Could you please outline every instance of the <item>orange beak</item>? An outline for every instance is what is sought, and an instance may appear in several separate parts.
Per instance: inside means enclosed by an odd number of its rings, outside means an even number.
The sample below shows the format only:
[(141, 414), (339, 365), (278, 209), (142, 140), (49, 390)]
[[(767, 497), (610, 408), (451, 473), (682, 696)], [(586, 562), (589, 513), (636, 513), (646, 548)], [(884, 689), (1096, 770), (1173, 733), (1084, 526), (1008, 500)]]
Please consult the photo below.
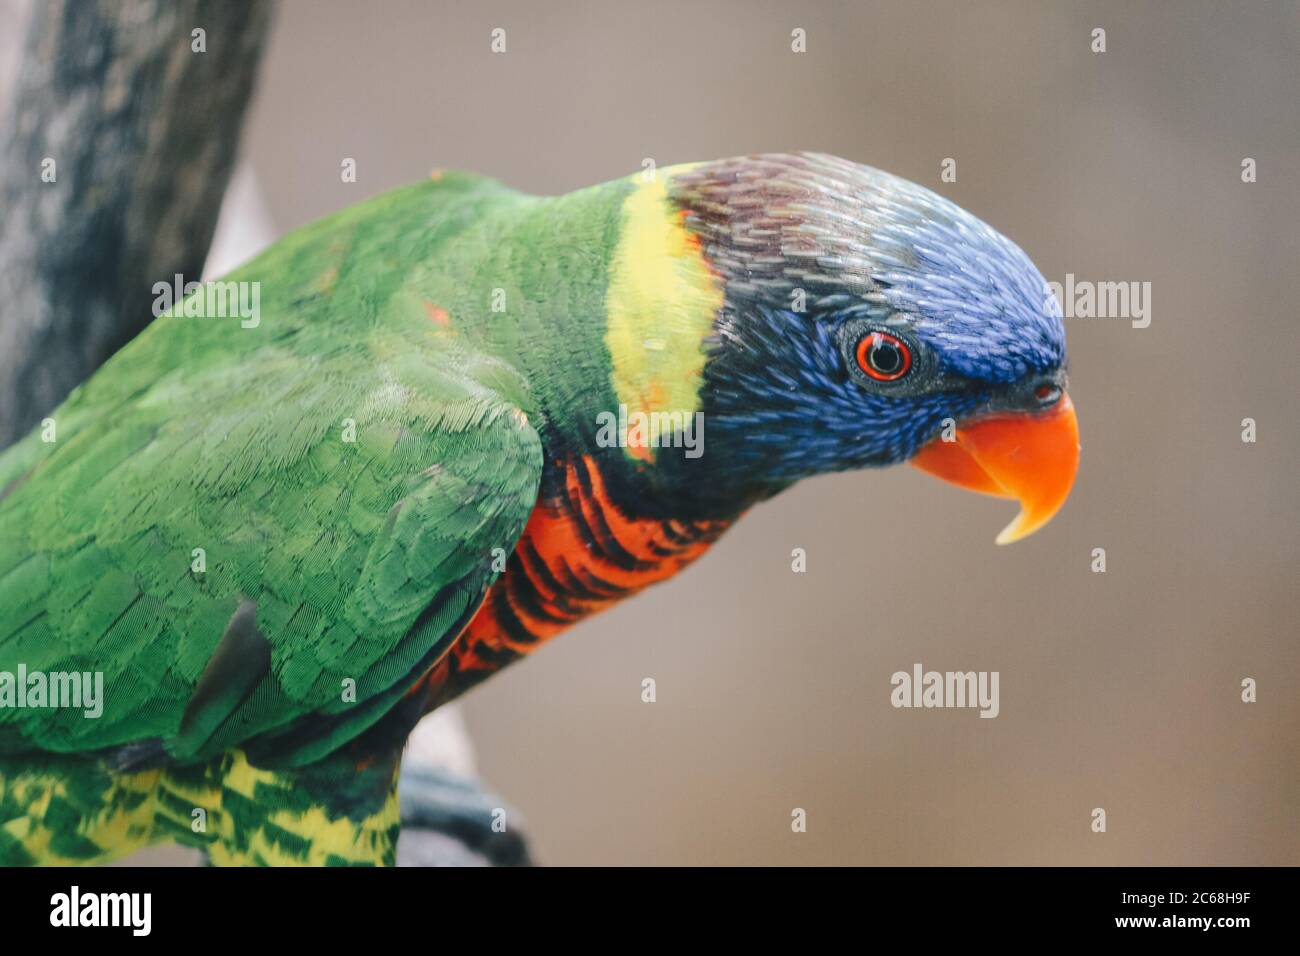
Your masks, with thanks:
[(1047, 523), (1062, 506), (1072, 487), (1078, 464), (1080, 450), (1077, 419), (1070, 397), (1064, 393), (1058, 403), (1044, 412), (1007, 415), (978, 420), (957, 428), (952, 442), (936, 439), (924, 447), (910, 460), (914, 466), (951, 483), (986, 494), (1019, 500), (1021, 511), (997, 537), (997, 544), (1007, 544), (1026, 537)]

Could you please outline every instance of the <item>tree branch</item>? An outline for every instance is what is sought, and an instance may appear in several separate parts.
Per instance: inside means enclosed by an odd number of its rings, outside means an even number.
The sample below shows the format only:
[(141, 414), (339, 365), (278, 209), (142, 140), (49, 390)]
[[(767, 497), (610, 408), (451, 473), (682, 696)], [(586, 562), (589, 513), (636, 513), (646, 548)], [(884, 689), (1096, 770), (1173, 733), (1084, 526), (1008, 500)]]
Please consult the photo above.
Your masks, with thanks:
[[(0, 434), (0, 449), (17, 439), (152, 319), (153, 284), (178, 274), (198, 280), (235, 157), (239, 133), (270, 18), (271, 4), (260, 0), (51, 0), (34, 5), (12, 104), (0, 133)], [(195, 29), (203, 29), (204, 53), (193, 50)]]

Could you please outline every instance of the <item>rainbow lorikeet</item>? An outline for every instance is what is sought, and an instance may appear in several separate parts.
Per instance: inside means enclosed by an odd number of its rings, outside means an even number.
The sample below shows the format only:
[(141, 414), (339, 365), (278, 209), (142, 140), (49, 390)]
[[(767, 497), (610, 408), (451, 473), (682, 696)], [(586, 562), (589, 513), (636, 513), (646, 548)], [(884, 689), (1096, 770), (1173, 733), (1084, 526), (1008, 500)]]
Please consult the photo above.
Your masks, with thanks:
[[(523, 195), (486, 178), (450, 172), (349, 208), (285, 237), (225, 280), (258, 288), (259, 314), (222, 317), (182, 303), (159, 317), (0, 461), (0, 863), (98, 862), (167, 838), (206, 849), (214, 863), (390, 864), (399, 827), (395, 780), (403, 742), (420, 717), (575, 622), (689, 565), (748, 508), (808, 475), (908, 461), (965, 487), (1020, 500), (1021, 512), (998, 540), (1010, 542), (1041, 527), (1065, 501), (1078, 463), (1077, 425), (1065, 387), (1065, 336), (1042, 277), (1019, 247), (951, 203), (905, 180), (831, 156), (767, 155), (672, 167), (548, 199)], [(81, 706), (52, 706), (74, 677), (85, 678)]]

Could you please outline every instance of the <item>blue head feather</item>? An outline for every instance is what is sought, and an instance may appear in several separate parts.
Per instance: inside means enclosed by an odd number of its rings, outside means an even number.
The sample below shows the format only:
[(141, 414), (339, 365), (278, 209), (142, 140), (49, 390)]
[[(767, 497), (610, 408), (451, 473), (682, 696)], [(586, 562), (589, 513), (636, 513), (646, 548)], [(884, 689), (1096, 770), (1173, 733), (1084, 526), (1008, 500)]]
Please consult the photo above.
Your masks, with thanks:
[[(710, 478), (732, 495), (741, 483), (757, 498), (809, 474), (903, 462), (938, 434), (946, 421), (974, 417), (1037, 377), (1057, 374), (1065, 362), (1064, 330), (1040, 272), (1015, 244), (949, 201), (896, 176), (828, 156), (800, 154), (749, 157), (698, 166), (673, 177), (673, 193), (710, 262), (725, 282), (726, 299), (709, 342), (703, 393), (708, 434)], [(914, 345), (925, 373), (900, 386), (876, 387), (855, 369), (851, 342), (870, 328), (893, 329)]]
[(1009, 384), (1035, 371), (1041, 372), (1062, 366), (1065, 356), (1064, 331), (1059, 313), (1052, 306), (1045, 278), (1017, 245), (953, 203), (917, 185), (882, 172), (862, 169), (871, 186), (857, 194), (869, 231), (866, 258), (872, 265), (872, 278), (889, 309), (917, 317), (917, 333), (933, 346), (945, 366), (972, 379)]

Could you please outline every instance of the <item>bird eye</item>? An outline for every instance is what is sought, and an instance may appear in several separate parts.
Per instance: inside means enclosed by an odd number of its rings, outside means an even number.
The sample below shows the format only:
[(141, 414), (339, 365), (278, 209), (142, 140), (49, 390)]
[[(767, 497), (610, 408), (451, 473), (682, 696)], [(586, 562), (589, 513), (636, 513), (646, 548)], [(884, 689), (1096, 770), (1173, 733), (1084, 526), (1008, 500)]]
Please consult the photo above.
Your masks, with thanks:
[(1034, 391), (1034, 397), (1041, 405), (1046, 406), (1054, 405), (1059, 400), (1063, 390), (1058, 386), (1051, 384), (1041, 384)]
[(888, 333), (874, 330), (862, 338), (856, 346), (856, 357), (858, 365), (865, 374), (876, 381), (885, 382), (893, 382), (902, 378), (912, 369), (912, 356), (910, 348), (900, 339)]

